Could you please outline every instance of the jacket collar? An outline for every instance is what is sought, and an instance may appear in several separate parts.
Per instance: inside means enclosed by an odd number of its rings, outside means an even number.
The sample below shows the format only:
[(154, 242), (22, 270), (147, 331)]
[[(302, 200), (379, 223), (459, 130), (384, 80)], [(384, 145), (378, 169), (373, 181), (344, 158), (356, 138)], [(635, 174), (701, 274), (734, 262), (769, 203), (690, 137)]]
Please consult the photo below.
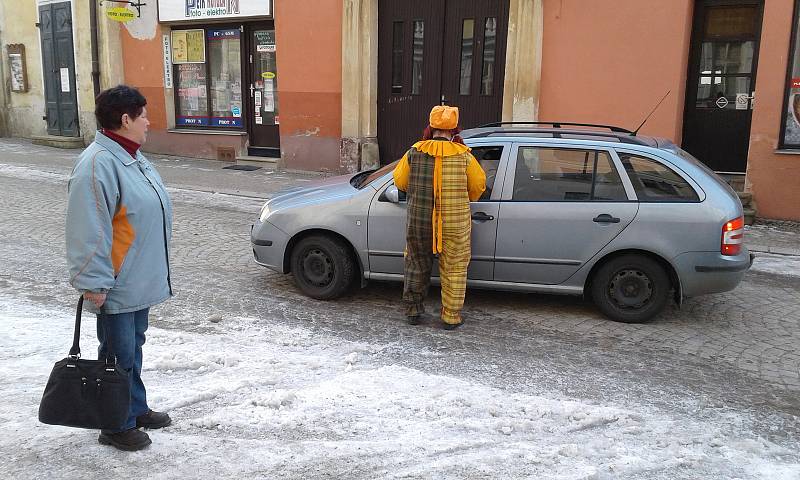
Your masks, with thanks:
[(138, 151), (137, 154), (137, 158), (133, 158), (121, 145), (99, 131), (96, 132), (94, 142), (107, 150), (126, 166), (128, 166), (138, 161)]

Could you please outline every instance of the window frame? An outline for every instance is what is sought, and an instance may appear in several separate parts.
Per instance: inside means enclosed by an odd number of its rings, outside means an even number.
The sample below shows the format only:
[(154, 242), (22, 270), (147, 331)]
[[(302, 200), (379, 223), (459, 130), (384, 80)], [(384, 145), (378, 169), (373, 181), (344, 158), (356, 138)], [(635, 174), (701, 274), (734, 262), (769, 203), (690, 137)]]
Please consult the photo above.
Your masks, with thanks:
[[(632, 183), (628, 177), (621, 162), (614, 149), (610, 147), (573, 143), (556, 144), (547, 142), (537, 142), (514, 142), (510, 150), (506, 167), (504, 186), (501, 199), (503, 202), (526, 203), (559, 203), (576, 205), (581, 204), (630, 203), (638, 201)], [(572, 201), (562, 200), (513, 200), (513, 194), (516, 177), (516, 168), (519, 157), (519, 149), (528, 147), (567, 150), (582, 150), (608, 154), (613, 166), (616, 170), (624, 188), (627, 198), (626, 200), (576, 200)]]
[(638, 156), (655, 162), (670, 170), (686, 182), (694, 191), (697, 196), (698, 200), (664, 201), (639, 199), (628, 173), (619, 157), (618, 158), (621, 167), (626, 179), (630, 184), (637, 202), (641, 203), (656, 204), (693, 204), (702, 203), (706, 198), (705, 192), (699, 184), (689, 175), (678, 166), (666, 159), (657, 155), (632, 149), (622, 148), (615, 148), (620, 153)]
[(787, 58), (786, 77), (783, 91), (783, 95), (780, 128), (778, 146), (778, 150), (800, 150), (800, 143), (796, 144), (786, 144), (786, 125), (788, 120), (789, 98), (791, 90), (792, 75), (795, 60), (800, 54), (800, 45), (795, 49), (800, 33), (800, 0), (795, 0), (793, 9), (792, 20), (792, 27)]
[(240, 33), (239, 39), (240, 45), (240, 60), (242, 80), (241, 85), (245, 85), (248, 73), (246, 60), (245, 62), (247, 46), (244, 29), (241, 23), (235, 24), (221, 23), (219, 24), (188, 25), (174, 26), (169, 32), (180, 30), (202, 30), (205, 52), (205, 60), (204, 65), (206, 76), (206, 89), (207, 109), (209, 121), (209, 125), (178, 125), (177, 120), (180, 110), (178, 66), (183, 64), (172, 64), (173, 86), (173, 105), (174, 109), (173, 120), (175, 129), (194, 131), (194, 130), (244, 132), (248, 131), (247, 98), (244, 89), (242, 93), (242, 126), (210, 126), (210, 120), (213, 116), (212, 103), (210, 88), (211, 77), (210, 54), (208, 42), (208, 30), (238, 29)]

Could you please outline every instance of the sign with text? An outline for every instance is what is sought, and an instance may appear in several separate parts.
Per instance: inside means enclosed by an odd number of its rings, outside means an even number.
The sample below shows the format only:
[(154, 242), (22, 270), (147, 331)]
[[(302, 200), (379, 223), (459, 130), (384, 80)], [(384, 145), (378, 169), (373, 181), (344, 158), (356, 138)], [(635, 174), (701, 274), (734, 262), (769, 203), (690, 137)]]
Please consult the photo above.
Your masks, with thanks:
[(272, 17), (272, 0), (158, 0), (158, 7), (159, 21), (166, 22), (218, 19), (233, 19), (251, 17)]

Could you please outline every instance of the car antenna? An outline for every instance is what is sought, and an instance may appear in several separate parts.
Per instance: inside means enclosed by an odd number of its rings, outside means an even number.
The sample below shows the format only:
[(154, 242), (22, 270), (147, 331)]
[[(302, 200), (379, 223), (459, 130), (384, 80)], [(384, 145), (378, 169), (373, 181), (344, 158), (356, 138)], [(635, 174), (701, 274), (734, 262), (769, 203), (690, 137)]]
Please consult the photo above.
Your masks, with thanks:
[(631, 134), (631, 136), (636, 136), (638, 132), (647, 121), (661, 104), (667, 97), (671, 92), (671, 90), (668, 90), (668, 91), (664, 96), (642, 122)]

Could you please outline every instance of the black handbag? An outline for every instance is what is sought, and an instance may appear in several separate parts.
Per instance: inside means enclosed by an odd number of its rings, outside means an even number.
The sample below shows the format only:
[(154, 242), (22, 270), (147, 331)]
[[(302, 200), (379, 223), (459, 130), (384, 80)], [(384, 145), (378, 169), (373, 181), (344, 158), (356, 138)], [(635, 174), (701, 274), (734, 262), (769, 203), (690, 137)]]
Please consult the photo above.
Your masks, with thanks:
[(80, 428), (117, 430), (124, 425), (129, 415), (130, 395), (130, 385), (128, 373), (116, 364), (116, 357), (110, 352), (106, 359), (88, 360), (80, 358), (79, 340), (83, 297), (78, 302), (75, 324), (74, 340), (68, 356), (54, 365), (43, 394), (38, 413), (39, 421), (46, 424), (66, 426)]

